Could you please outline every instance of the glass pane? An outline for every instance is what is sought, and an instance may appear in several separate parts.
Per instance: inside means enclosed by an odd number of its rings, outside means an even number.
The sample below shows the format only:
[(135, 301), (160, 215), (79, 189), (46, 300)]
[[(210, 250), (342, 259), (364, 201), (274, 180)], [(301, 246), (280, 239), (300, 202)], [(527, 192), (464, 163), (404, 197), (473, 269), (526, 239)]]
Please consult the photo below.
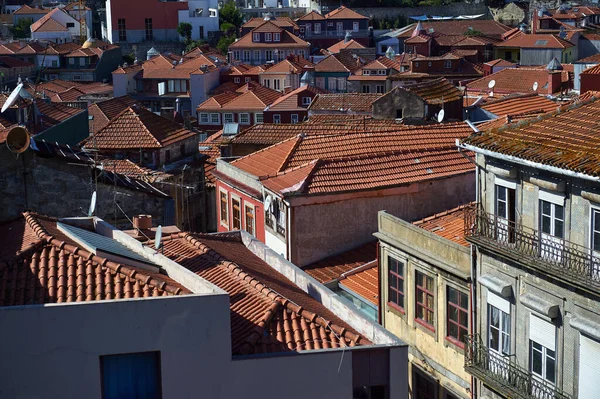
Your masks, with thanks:
[(550, 203), (546, 201), (541, 201), (542, 203), (542, 214), (547, 215), (551, 215), (551, 203)]
[(593, 250), (596, 251), (600, 251), (600, 233), (598, 232), (594, 232), (593, 235)]
[(558, 237), (559, 238), (563, 238), (563, 227), (564, 223), (563, 221), (555, 220), (555, 225), (554, 236)]
[[(552, 358), (547, 356), (546, 359), (546, 377), (545, 377), (548, 381), (555, 382), (555, 360)], [(547, 350), (549, 351), (547, 352), (553, 352), (551, 351)]]
[(416, 309), (417, 318), (423, 319), (423, 308), (422, 306), (417, 304)]
[(504, 333), (509, 334), (510, 332), (510, 318), (509, 314), (503, 313), (505, 312), (500, 312), (502, 316), (502, 329)]
[(493, 328), (490, 328), (489, 337), (490, 341), (489, 346), (490, 348), (495, 350), (498, 351), (500, 350), (499, 341), (499, 331), (495, 328), (491, 327)]
[(398, 271), (397, 274), (401, 276), (404, 276), (404, 264), (402, 262), (396, 261)]
[(600, 212), (594, 210), (594, 225), (593, 227), (595, 231), (600, 231)]
[(398, 294), (398, 298), (396, 302), (400, 307), (404, 308), (404, 296), (402, 294)]
[(499, 315), (500, 311), (496, 308), (492, 306), (490, 306), (490, 325), (498, 329), (499, 329), (500, 325)]
[(506, 201), (506, 188), (501, 186), (496, 186), (497, 188), (497, 196), (498, 200), (502, 201)]
[(390, 275), (389, 280), (389, 286), (395, 288), (397, 288), (397, 279), (394, 275)]
[(540, 353), (543, 349), (543, 346), (540, 344), (534, 341), (531, 341), (532, 345), (534, 349), (540, 351)]
[(558, 219), (562, 220), (564, 219), (564, 215), (563, 210), (564, 212), (564, 207), (559, 205), (554, 205), (555, 211), (555, 218)]
[(464, 338), (467, 334), (467, 330), (465, 329), (459, 329), (459, 340), (464, 343)]
[(395, 260), (389, 257), (388, 260), (389, 266), (389, 270), (393, 272), (397, 272), (397, 264)]
[(460, 326), (461, 325), (467, 327), (468, 325), (468, 316), (467, 312), (459, 312), (460, 321), (459, 319)]
[(427, 289), (428, 291), (433, 292), (434, 290), (434, 282), (433, 278), (429, 277), (426, 277)]
[(533, 348), (533, 346), (532, 345), (531, 354), (531, 371), (534, 373), (542, 376), (542, 353), (539, 351)]
[(469, 300), (468, 299), (468, 295), (461, 293), (460, 294), (460, 306), (464, 309), (468, 309), (468, 304)]
[(551, 220), (549, 216), (544, 216), (546, 215), (542, 216), (542, 232), (548, 234), (552, 233), (551, 232), (550, 228), (551, 224)]
[(449, 286), (448, 291), (449, 302), (456, 304), (458, 303), (457, 297), (458, 295), (458, 291), (450, 287)]
[(448, 323), (448, 336), (453, 337), (458, 339), (459, 335), (458, 334), (458, 326), (452, 323)]
[(450, 306), (448, 308), (448, 318), (453, 321), (458, 322), (459, 320), (458, 310), (454, 307)]
[(508, 334), (504, 333), (501, 334), (502, 338), (502, 350), (504, 354), (509, 355), (511, 351), (510, 350), (510, 337)]
[(497, 209), (498, 207), (497, 214), (498, 216), (504, 218), (508, 217), (507, 216), (506, 202), (500, 202), (500, 200), (497, 204)]
[(429, 295), (427, 295), (427, 306), (429, 309), (433, 309), (434, 307), (434, 300), (433, 296)]
[(397, 303), (397, 292), (391, 289), (389, 291), (389, 297), (388, 299), (390, 302)]

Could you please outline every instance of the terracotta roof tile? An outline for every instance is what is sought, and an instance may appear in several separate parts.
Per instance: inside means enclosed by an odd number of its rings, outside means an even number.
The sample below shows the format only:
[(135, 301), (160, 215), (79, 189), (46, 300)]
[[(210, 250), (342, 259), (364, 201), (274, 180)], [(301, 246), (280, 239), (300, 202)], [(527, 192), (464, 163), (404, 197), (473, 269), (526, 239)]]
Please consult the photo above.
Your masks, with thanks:
[(325, 19), (368, 19), (368, 17), (362, 15), (356, 12), (351, 9), (344, 6), (341, 6), (336, 9), (332, 11), (325, 15)]
[(199, 112), (211, 110), (221, 110), (225, 104), (226, 104), (238, 97), (241, 94), (226, 91), (222, 93), (214, 95), (199, 105), (198, 104), (197, 110)]
[(589, 75), (593, 75), (600, 74), (600, 65), (595, 65), (597, 66), (591, 67), (581, 72), (581, 74)]
[[(480, 91), (486, 93), (490, 91), (488, 86), (491, 79), (496, 81), (494, 89), (494, 93), (501, 93), (505, 94), (514, 93), (527, 93), (531, 91), (534, 83), (538, 81), (538, 91), (542, 93), (547, 93), (548, 78), (549, 72), (544, 68), (506, 68), (485, 77), (473, 81), (466, 84), (467, 91)], [(562, 81), (569, 80), (569, 71), (561, 71), (563, 76)], [(564, 88), (559, 86), (557, 92)]]
[(36, 7), (31, 7), (27, 5), (23, 5), (13, 13), (14, 16), (14, 14), (18, 15), (27, 14), (27, 15), (32, 14), (44, 14), (44, 15), (50, 12), (52, 10)]
[(331, 53), (337, 53), (342, 49), (363, 49), (366, 47), (361, 44), (353, 39), (352, 39), (348, 41), (342, 40), (326, 49)]
[(499, 117), (503, 117), (508, 115), (528, 113), (533, 111), (540, 113), (549, 112), (553, 110), (558, 106), (555, 102), (550, 100), (543, 96), (532, 93), (531, 94), (519, 95), (512, 95), (497, 99), (492, 99), (488, 98), (481, 108), (498, 116)]
[(286, 74), (291, 73), (298, 74), (303, 72), (308, 68), (314, 68), (314, 64), (310, 61), (298, 56), (295, 57), (291, 57), (279, 62), (261, 73), (262, 74), (280, 74), (284, 73)]
[(600, 176), (600, 167), (598, 150), (600, 146), (600, 101), (590, 101), (589, 103), (577, 104), (570, 106), (561, 107), (560, 111), (547, 114), (528, 123), (509, 126), (505, 129), (493, 130), (480, 134), (475, 134), (468, 138), (463, 140), (464, 143), (483, 149), (503, 154), (592, 176)]
[(285, 111), (292, 110), (305, 109), (307, 106), (301, 106), (301, 97), (305, 97), (310, 95), (319, 94), (324, 94), (328, 91), (312, 86), (300, 86), (300, 87), (278, 98), (269, 106), (268, 111)]
[(87, 148), (96, 148), (101, 150), (153, 148), (162, 148), (171, 144), (187, 139), (196, 135), (196, 133), (180, 126), (170, 120), (157, 115), (141, 107), (128, 107), (120, 114), (111, 120), (106, 126), (96, 133), (84, 140), (84, 146)]
[(371, 262), (377, 258), (377, 240), (361, 245), (349, 250), (326, 258), (306, 266), (304, 270), (315, 279), (322, 283), (327, 283), (339, 279), (343, 274), (367, 264)]
[(439, 104), (446, 103), (458, 100), (462, 98), (462, 92), (457, 87), (453, 85), (446, 78), (439, 78), (437, 79), (429, 80), (417, 83), (406, 85), (400, 88), (400, 89), (412, 92), (423, 99), (427, 104)]
[(112, 262), (90, 253), (60, 232), (56, 226), (56, 219), (26, 212), (23, 218), (0, 225), (0, 232), (4, 238), (0, 253), (0, 306), (13, 306), (52, 303), (59, 303), (164, 296), (185, 294), (190, 292), (167, 276), (138, 267)]
[[(289, 17), (278, 17), (269, 20), (270, 22), (280, 27), (287, 27), (298, 28), (297, 24)], [(241, 26), (244, 28), (255, 28), (265, 23), (265, 19), (260, 17), (253, 17)]]
[[(270, 21), (266, 21), (262, 25), (254, 29), (250, 32), (239, 39), (229, 46), (229, 49), (246, 48), (279, 48), (283, 47), (288, 48), (292, 47), (295, 48), (308, 48), (309, 44), (295, 35), (279, 27)], [(253, 32), (260, 32), (258, 31), (280, 32), (280, 42), (253, 42)]]
[(349, 109), (355, 112), (370, 112), (372, 104), (374, 101), (382, 97), (382, 94), (370, 93), (341, 93), (337, 94), (317, 94), (308, 109), (315, 111), (339, 111), (340, 108)]
[(282, 93), (262, 86), (257, 86), (252, 89), (240, 95), (225, 103), (222, 107), (223, 110), (227, 110), (240, 111), (244, 110), (255, 111), (261, 111), (271, 104), (277, 99), (282, 96)]
[[(500, 39), (504, 33), (510, 30), (511, 28), (493, 20), (449, 20), (447, 21), (422, 21), (421, 24), (426, 32), (432, 29), (436, 32), (444, 35), (455, 36), (462, 36), (471, 28), (475, 31), (481, 32), (484, 36), (493, 38)], [(398, 36), (401, 37), (410, 37), (415, 29), (408, 29)], [(416, 27), (416, 23), (412, 25)]]
[(339, 283), (340, 285), (362, 297), (368, 301), (378, 306), (379, 306), (379, 273), (377, 261), (372, 261), (361, 270), (348, 275), (341, 279)]
[[(57, 14), (63, 13), (67, 15), (70, 20), (74, 19), (59, 8), (54, 8), (40, 19), (34, 23), (30, 26), (31, 32), (35, 32), (56, 31), (67, 31), (68, 29), (53, 18)], [(61, 15), (56, 17), (63, 17)]]
[(296, 20), (299, 21), (306, 21), (323, 20), (326, 18), (325, 17), (319, 13), (313, 10), (301, 17)]
[(574, 63), (600, 63), (600, 53), (599, 53), (592, 55), (578, 60)]
[(512, 48), (516, 47), (521, 48), (558, 48), (562, 49), (571, 47), (575, 44), (551, 34), (531, 34), (521, 33), (513, 36), (504, 42), (496, 44), (496, 48), (506, 48), (510, 47)]
[(413, 224), (430, 232), (439, 236), (447, 239), (463, 246), (468, 247), (469, 245), (465, 239), (464, 230), (464, 216), (466, 208), (473, 204), (467, 204), (434, 215), (412, 223)]
[(315, 65), (315, 72), (334, 72), (349, 73), (351, 70), (345, 66), (343, 62), (341, 62), (335, 55), (331, 55), (326, 57), (320, 61)]
[(298, 288), (284, 276), (273, 269), (247, 249), (241, 241), (239, 233), (223, 235), (194, 235), (187, 233), (181, 233), (162, 239), (165, 255), (229, 293), (230, 299), (232, 351), (234, 355), (295, 351), (370, 344), (368, 340), (357, 333), (320, 303)]
[(487, 65), (495, 67), (512, 67), (516, 66), (516, 64), (506, 60), (502, 59), (498, 59), (484, 63)]

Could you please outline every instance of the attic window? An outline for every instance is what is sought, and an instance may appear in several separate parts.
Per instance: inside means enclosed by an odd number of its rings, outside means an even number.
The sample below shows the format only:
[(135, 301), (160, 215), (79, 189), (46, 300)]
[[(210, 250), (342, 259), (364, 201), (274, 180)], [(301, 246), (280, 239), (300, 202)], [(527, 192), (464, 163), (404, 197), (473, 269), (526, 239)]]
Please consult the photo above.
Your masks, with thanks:
[(538, 40), (535, 42), (535, 46), (545, 46), (548, 42), (548, 40)]
[(280, 40), (280, 33), (274, 33), (273, 36), (273, 40), (277, 42), (281, 41)]

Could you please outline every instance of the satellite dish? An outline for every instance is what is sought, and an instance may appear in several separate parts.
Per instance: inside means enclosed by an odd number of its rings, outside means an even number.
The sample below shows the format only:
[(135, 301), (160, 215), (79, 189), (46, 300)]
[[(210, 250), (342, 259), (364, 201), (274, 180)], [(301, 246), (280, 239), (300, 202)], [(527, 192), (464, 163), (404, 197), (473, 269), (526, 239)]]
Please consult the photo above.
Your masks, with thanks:
[(155, 249), (157, 250), (159, 249), (161, 245), (162, 233), (162, 227), (160, 224), (157, 228), (155, 236)]
[(4, 112), (15, 103), (23, 86), (22, 82), (13, 90), (8, 98), (2, 107), (0, 111), (2, 113)]
[(445, 113), (444, 109), (443, 109), (439, 111), (437, 118), (438, 123), (442, 123), (442, 122), (444, 119)]
[(23, 153), (29, 147), (30, 143), (30, 136), (27, 130), (24, 127), (18, 126), (11, 129), (8, 133), (6, 137), (6, 144), (10, 151), (16, 154)]
[(491, 89), (493, 89), (495, 87), (496, 81), (492, 79), (488, 84), (488, 88)]
[(96, 202), (96, 198), (97, 196), (96, 191), (94, 191), (91, 198), (90, 206), (88, 212), (88, 217), (91, 217), (93, 214), (95, 210)]
[(532, 89), (534, 90), (532, 91), (537, 91), (538, 87), (538, 82), (534, 82), (533, 85)]
[(272, 202), (272, 197), (271, 195), (267, 195), (267, 196), (264, 203), (265, 211), (269, 210), (271, 206)]

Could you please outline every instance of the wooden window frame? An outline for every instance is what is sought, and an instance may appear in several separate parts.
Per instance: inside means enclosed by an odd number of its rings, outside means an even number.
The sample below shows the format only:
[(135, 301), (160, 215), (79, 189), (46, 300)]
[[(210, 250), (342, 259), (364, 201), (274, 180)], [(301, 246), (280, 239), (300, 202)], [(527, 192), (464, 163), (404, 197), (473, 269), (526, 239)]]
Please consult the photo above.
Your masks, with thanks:
[[(220, 212), (219, 214), (220, 224), (228, 228), (229, 228), (229, 192), (220, 188), (219, 193), (219, 202)], [(225, 207), (222, 206), (225, 202)]]
[[(435, 278), (419, 270), (415, 270), (415, 321), (431, 331), (435, 332), (435, 295), (435, 291), (430, 291), (426, 286), (427, 284), (427, 279), (431, 279), (433, 287), (433, 290), (435, 290)], [(426, 314), (431, 313), (433, 324), (431, 324), (426, 320), (419, 316), (419, 310), (421, 307)], [(420, 293), (421, 292), (425, 294), (425, 302), (423, 303), (419, 301)], [(429, 297), (431, 297), (433, 305), (430, 309), (426, 302)], [(420, 276), (425, 277), (425, 286), (421, 285)]]
[[(388, 286), (387, 301), (388, 305), (404, 314), (405, 312), (405, 298), (406, 300), (404, 283), (405, 283), (406, 262), (393, 257), (391, 255), (387, 255), (388, 279)], [(394, 272), (391, 269), (390, 265), (392, 261), (398, 265), (402, 265), (402, 273)], [(390, 290), (395, 291), (398, 299), (396, 302), (390, 300)], [(393, 277), (396, 281), (396, 288), (391, 286), (390, 281)], [(402, 298), (402, 305), (400, 305), (399, 298)], [(398, 270), (398, 267), (395, 268)]]
[[(244, 205), (245, 230), (251, 235), (256, 237), (256, 209), (254, 205), (245, 202)], [(247, 211), (251, 209), (251, 214)]]
[[(232, 195), (231, 198), (231, 230), (242, 230), (243, 226), (242, 217), (242, 202), (240, 198), (236, 196)], [(236, 207), (234, 203), (235, 202), (237, 202), (237, 209), (238, 215), (237, 219), (239, 224), (240, 225), (236, 227)]]
[[(446, 335), (446, 339), (452, 343), (464, 349), (464, 342), (460, 339), (461, 331), (462, 329), (467, 336), (469, 333), (469, 309), (461, 307), (460, 304), (461, 295), (467, 296), (467, 306), (469, 306), (469, 295), (454, 287), (448, 285), (446, 291), (447, 298), (446, 305), (447, 306), (446, 317), (447, 328)], [(458, 329), (458, 337), (454, 337), (450, 335), (450, 330), (449, 325), (451, 324), (455, 325)], [(458, 303), (451, 302), (450, 297), (450, 290), (453, 290), (457, 292)], [(456, 321), (451, 319), (450, 314), (450, 309), (453, 308), (457, 310), (457, 314), (458, 320)], [(460, 322), (462, 313), (466, 314), (467, 325), (463, 326)]]

